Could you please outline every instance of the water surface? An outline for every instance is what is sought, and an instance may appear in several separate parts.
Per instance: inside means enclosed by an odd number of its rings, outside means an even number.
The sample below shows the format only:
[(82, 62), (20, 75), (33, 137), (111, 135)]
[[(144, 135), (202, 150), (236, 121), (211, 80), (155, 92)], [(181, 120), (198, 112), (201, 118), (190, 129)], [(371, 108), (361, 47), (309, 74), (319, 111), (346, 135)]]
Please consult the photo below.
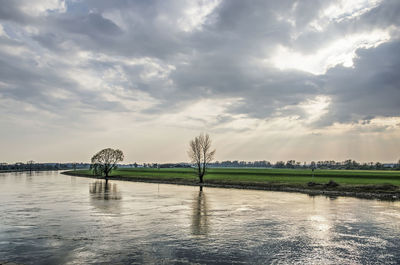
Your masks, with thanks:
[(303, 194), (264, 191), (206, 188), (200, 191), (198, 187), (113, 181), (106, 185), (103, 181), (62, 175), (57, 172), (38, 172), (34, 173), (0, 173), (0, 259), (25, 264), (119, 264), (166, 263), (189, 264), (194, 263), (267, 264), (400, 264), (400, 203), (346, 198), (311, 197)]

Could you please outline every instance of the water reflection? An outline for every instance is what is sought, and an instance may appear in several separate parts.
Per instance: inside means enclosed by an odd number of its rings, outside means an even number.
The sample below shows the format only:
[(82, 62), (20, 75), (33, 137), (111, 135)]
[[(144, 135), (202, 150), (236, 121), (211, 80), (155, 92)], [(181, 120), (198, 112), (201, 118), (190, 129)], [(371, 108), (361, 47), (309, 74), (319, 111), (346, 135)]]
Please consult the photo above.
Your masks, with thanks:
[(90, 183), (90, 194), (93, 196), (91, 197), (100, 200), (119, 200), (121, 199), (121, 195), (119, 191), (118, 192), (117, 184), (113, 183), (107, 183), (103, 181), (97, 181), (93, 183)]
[(89, 184), (89, 189), (91, 201), (92, 205), (106, 213), (119, 213), (120, 203), (121, 198), (122, 200), (121, 192), (119, 191), (116, 183), (107, 183), (104, 181), (96, 181)]
[(327, 194), (328, 195), (314, 194), (307, 194), (307, 196), (313, 199), (320, 197), (324, 197), (330, 200), (335, 200), (340, 196), (335, 195), (331, 195)]
[(26, 180), (29, 184), (30, 183), (33, 181), (33, 176), (34, 176), (32, 172), (28, 172), (26, 175)]
[(193, 235), (207, 235), (209, 228), (208, 211), (208, 207), (205, 194), (202, 187), (200, 187), (199, 193), (195, 194), (192, 207), (193, 210), (192, 215), (192, 220), (191, 231)]
[(271, 264), (275, 263), (296, 264), (400, 264), (400, 203), (338, 197), (335, 201), (323, 196), (308, 197), (304, 194), (230, 189), (206, 188), (202, 191), (190, 186), (181, 186), (132, 182), (109, 181), (109, 186), (103, 181), (85, 178), (76, 178), (71, 182), (70, 177), (54, 172), (53, 176), (32, 175), (32, 185), (26, 185), (25, 174), (0, 174), (0, 259), (21, 264), (201, 264)]

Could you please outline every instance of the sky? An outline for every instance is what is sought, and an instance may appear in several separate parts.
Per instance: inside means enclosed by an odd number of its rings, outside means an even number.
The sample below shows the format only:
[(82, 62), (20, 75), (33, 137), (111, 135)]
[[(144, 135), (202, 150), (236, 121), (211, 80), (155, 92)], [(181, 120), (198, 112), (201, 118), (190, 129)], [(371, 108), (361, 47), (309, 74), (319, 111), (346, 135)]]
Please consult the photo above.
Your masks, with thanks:
[(13, 0), (0, 0), (0, 162), (14, 162), (32, 160), (39, 162), (88, 162), (97, 151), (108, 147), (121, 149), (125, 155), (125, 163), (142, 162), (188, 162), (187, 150), (190, 140), (203, 131), (211, 136), (218, 160), (314, 161), (354, 159), (361, 162), (394, 162), (400, 160), (400, 1), (396, 0), (283, 0), (279, 1), (205, 0), (148, 0), (144, 1), (108, 0)]

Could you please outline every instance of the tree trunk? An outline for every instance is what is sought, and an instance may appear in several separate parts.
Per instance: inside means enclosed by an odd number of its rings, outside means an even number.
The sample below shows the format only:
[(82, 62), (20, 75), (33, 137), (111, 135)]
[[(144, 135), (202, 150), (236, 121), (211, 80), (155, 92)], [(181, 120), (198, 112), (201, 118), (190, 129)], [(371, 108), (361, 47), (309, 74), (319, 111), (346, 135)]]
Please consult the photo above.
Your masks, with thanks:
[(200, 183), (203, 183), (204, 173), (205, 172), (201, 172), (199, 175)]
[(203, 181), (203, 177), (201, 169), (201, 164), (199, 163), (197, 163), (198, 172), (199, 182), (202, 183)]

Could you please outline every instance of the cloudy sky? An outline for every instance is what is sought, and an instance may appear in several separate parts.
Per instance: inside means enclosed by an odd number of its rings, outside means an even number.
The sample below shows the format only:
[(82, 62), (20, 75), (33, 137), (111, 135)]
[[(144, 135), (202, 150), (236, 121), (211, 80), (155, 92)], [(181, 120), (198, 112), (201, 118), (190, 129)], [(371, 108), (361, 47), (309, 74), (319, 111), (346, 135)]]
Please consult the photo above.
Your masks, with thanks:
[(216, 160), (289, 160), (304, 161), (333, 159), (339, 161), (350, 158), (360, 161), (397, 161), (400, 157), (400, 0), (282, 0), (278, 1), (206, 0), (175, 1), (155, 0), (138, 1), (78, 0), (0, 0), (0, 162), (34, 161), (88, 161), (95, 152), (105, 147), (120, 148), (125, 152), (126, 162), (165, 162), (188, 161), (186, 152), (189, 140), (201, 132), (209, 132), (217, 151)]

